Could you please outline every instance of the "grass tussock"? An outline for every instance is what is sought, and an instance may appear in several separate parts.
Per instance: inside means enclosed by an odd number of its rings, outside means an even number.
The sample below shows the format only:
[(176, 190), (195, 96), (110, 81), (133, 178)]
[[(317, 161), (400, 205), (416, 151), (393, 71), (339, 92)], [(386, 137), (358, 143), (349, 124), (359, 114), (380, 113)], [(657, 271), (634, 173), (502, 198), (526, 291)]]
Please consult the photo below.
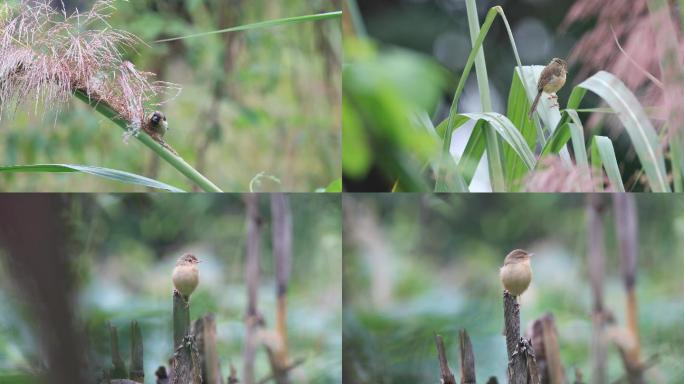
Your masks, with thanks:
[(129, 123), (129, 134), (138, 132), (146, 115), (145, 109), (162, 104), (180, 90), (176, 84), (156, 81), (154, 74), (137, 70), (132, 63), (124, 59), (124, 54), (144, 42), (131, 33), (113, 28), (107, 21), (114, 9), (113, 0), (98, 0), (88, 12), (67, 14), (51, 7), (48, 0), (21, 1), (17, 7), (5, 7), (0, 18), (0, 114), (14, 111), (20, 104), (33, 101), (36, 110), (42, 105), (59, 108), (67, 101), (74, 92), (83, 92), (94, 101), (107, 104)]

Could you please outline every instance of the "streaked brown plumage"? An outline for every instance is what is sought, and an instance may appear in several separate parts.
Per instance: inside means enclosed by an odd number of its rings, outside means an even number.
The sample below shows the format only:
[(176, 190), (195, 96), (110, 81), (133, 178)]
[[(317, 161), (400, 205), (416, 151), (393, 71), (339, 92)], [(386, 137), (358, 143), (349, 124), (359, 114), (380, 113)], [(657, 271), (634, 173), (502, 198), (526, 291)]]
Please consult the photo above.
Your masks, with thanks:
[(537, 86), (537, 90), (538, 92), (532, 105), (528, 116), (531, 118), (536, 108), (543, 91), (544, 92), (555, 96), (555, 94), (565, 84), (567, 72), (567, 64), (565, 60), (558, 58), (553, 58), (549, 64), (542, 70)]
[(530, 254), (525, 251), (520, 249), (512, 250), (506, 257), (503, 266), (500, 270), (500, 278), (505, 289), (513, 296), (520, 296), (528, 287), (531, 281), (532, 273), (530, 262)]

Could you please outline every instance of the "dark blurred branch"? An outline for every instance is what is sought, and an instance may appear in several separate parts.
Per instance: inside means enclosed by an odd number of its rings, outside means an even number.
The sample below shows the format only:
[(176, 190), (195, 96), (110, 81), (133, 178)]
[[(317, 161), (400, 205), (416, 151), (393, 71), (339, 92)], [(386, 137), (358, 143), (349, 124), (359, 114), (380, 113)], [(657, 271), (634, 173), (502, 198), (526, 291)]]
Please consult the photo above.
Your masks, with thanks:
[(195, 335), (199, 352), (203, 384), (223, 384), (223, 379), (221, 375), (220, 360), (217, 350), (216, 333), (216, 324), (214, 314), (208, 314), (194, 321), (193, 326), (193, 334)]
[(461, 384), (476, 384), (475, 365), (474, 354), (473, 354), (471, 342), (467, 332), (465, 329), (461, 329), (459, 333), (460, 361), (460, 366)]
[(602, 196), (597, 194), (589, 194), (586, 198), (587, 226), (588, 258), (589, 272), (593, 297), (591, 358), (592, 368), (592, 380), (596, 383), (607, 383), (606, 364), (606, 348), (604, 334), (604, 328), (608, 314), (604, 311), (603, 294), (603, 284), (605, 271), (604, 230), (603, 218), (605, 207)]
[(84, 374), (85, 361), (82, 337), (76, 330), (72, 299), (75, 284), (68, 246), (70, 237), (70, 224), (65, 213), (68, 207), (68, 200), (65, 196), (56, 194), (13, 194), (0, 196), (0, 210), (2, 217), (0, 221), (0, 244), (5, 250), (7, 274), (26, 302), (35, 336), (45, 360), (45, 365), (50, 369), (48, 382), (56, 384), (74, 384), (90, 382), (85, 379)]
[(530, 341), (535, 347), (535, 355), (540, 374), (540, 380), (541, 384), (565, 384), (564, 370), (560, 358), (560, 349), (558, 341), (558, 336), (553, 315), (548, 313), (535, 320), (531, 328)]
[(434, 336), (438, 355), (439, 365), (440, 365), (441, 379), (442, 384), (456, 384), (455, 378), (448, 364), (443, 340), (441, 335), (435, 334)]

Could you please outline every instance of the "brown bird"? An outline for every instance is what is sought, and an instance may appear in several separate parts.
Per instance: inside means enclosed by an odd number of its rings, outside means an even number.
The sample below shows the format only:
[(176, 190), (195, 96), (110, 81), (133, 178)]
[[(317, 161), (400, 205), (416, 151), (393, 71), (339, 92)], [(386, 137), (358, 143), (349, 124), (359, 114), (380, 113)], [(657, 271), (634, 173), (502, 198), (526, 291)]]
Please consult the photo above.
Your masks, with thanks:
[(531, 119), (543, 92), (550, 94), (550, 98), (558, 99), (555, 94), (565, 84), (567, 72), (567, 64), (565, 60), (558, 58), (553, 58), (549, 64), (542, 70), (537, 86), (537, 90), (538, 92), (530, 110), (528, 117)]
[(500, 277), (504, 288), (512, 295), (518, 297), (527, 289), (531, 281), (532, 275), (530, 260), (530, 256), (532, 255), (521, 249), (517, 249), (510, 252), (505, 258), (503, 267), (500, 268)]
[(191, 254), (185, 254), (178, 259), (172, 274), (172, 280), (175, 288), (183, 297), (187, 302), (192, 292), (195, 290), (199, 282), (199, 271), (196, 265), (200, 262), (197, 257)]

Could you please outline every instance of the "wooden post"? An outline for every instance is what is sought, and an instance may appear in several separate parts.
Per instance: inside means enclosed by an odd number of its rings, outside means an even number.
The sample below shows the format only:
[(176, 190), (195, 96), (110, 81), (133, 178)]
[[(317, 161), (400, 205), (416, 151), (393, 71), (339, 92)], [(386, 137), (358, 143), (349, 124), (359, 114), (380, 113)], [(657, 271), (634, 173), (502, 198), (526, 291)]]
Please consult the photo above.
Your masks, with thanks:
[(117, 328), (109, 323), (110, 336), (110, 340), (112, 363), (113, 366), (110, 374), (110, 378), (115, 379), (127, 379), (128, 376), (124, 361), (121, 357), (119, 350)]
[(539, 384), (539, 375), (537, 367), (533, 348), (529, 340), (521, 338), (520, 329), (520, 320), (519, 305), (517, 304), (515, 296), (511, 295), (508, 291), (504, 291), (503, 297), (504, 307), (505, 333), (507, 350), (509, 362), (508, 367), (508, 378), (510, 384)]
[(131, 322), (131, 362), (129, 374), (130, 379), (139, 383), (144, 383), (144, 372), (143, 341), (140, 328), (136, 320)]
[(182, 345), (184, 337), (188, 334), (190, 324), (189, 305), (189, 301), (186, 301), (178, 291), (174, 289), (173, 294), (173, 326), (174, 350), (178, 349)]
[(459, 332), (460, 360), (460, 364), (461, 384), (476, 384), (475, 366), (475, 362), (470, 339), (465, 329), (461, 329)]
[(190, 318), (189, 313), (189, 304), (178, 291), (174, 289), (173, 296), (173, 314), (174, 354), (171, 360), (170, 371), (170, 384), (202, 384), (199, 356), (199, 352), (193, 335), (189, 333)]

